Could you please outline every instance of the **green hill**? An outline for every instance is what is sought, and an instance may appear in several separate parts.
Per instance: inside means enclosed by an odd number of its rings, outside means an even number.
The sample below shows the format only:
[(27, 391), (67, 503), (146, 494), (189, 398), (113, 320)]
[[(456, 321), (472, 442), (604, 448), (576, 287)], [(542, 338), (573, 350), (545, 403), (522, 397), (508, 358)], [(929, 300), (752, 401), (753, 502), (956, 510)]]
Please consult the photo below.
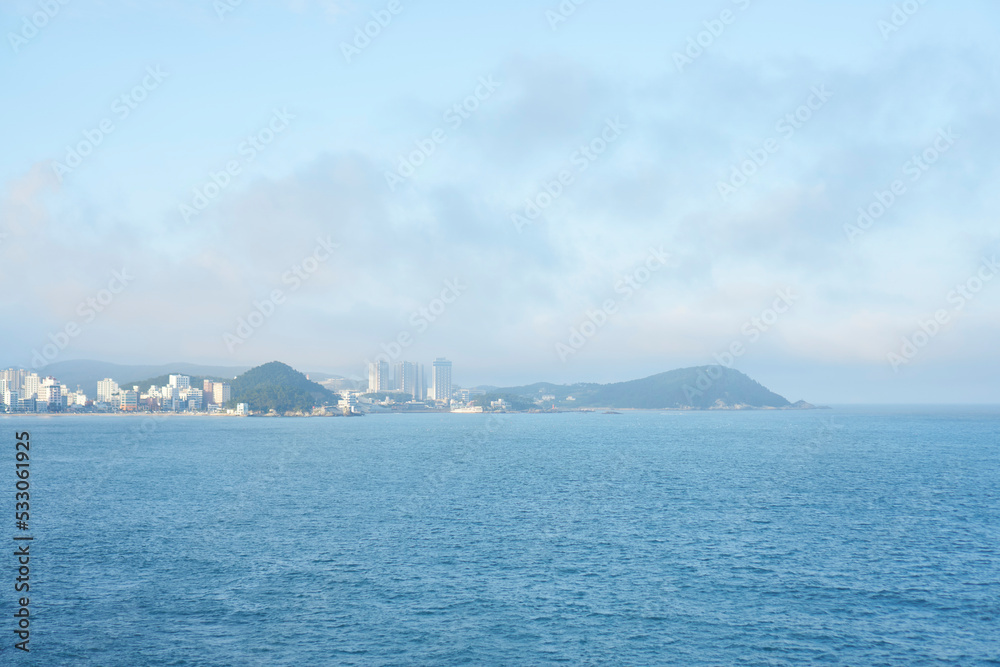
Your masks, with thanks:
[(545, 402), (547, 407), (553, 403), (558, 407), (591, 407), (647, 409), (688, 409), (789, 408), (795, 407), (785, 398), (771, 391), (739, 371), (719, 366), (705, 366), (670, 371), (642, 379), (605, 385), (595, 384), (557, 385), (546, 383), (503, 389), (502, 393), (519, 395), (537, 400), (546, 395), (556, 397)]
[(298, 411), (310, 411), (313, 407), (335, 401), (336, 396), (318, 384), (307, 379), (305, 375), (280, 362), (271, 362), (250, 370), (231, 381), (231, 400), (228, 406), (233, 408), (239, 403), (247, 403), (252, 411), (268, 411), (273, 410), (279, 413)]

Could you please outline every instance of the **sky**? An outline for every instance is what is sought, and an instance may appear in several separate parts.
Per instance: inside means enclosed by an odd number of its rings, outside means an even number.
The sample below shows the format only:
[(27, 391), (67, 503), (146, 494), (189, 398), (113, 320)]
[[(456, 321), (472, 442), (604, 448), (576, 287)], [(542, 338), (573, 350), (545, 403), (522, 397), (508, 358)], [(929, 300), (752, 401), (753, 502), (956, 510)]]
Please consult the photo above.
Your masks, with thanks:
[(448, 3), (430, 0), (9, 0), (0, 5), (0, 119), (4, 137), (0, 172), (0, 363), (33, 367), (76, 358), (145, 365), (180, 361), (246, 367), (278, 359), (306, 371), (362, 377), (369, 360), (454, 362), (454, 381), (461, 386), (623, 381), (681, 367), (720, 363), (740, 370), (789, 399), (823, 403), (999, 403), (1000, 253), (998, 173), (1000, 102), (995, 2), (722, 0), (708, 3), (632, 0), (512, 0), (502, 3)]

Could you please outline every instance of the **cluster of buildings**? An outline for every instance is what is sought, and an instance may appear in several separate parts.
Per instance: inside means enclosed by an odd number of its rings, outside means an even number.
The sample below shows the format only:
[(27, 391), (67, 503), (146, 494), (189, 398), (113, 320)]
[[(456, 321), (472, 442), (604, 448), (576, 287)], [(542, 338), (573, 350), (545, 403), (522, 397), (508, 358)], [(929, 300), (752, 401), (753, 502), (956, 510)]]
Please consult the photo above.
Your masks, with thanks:
[[(200, 388), (191, 386), (190, 376), (170, 374), (168, 384), (161, 387), (153, 385), (143, 392), (138, 385), (122, 388), (114, 379), (106, 378), (98, 382), (96, 396), (90, 398), (78, 387), (73, 391), (53, 377), (43, 377), (23, 369), (11, 368), (0, 372), (0, 398), (4, 412), (106, 412), (165, 411), (172, 412), (191, 411), (222, 412), (231, 399), (230, 383), (205, 380)], [(230, 412), (245, 414), (248, 406), (241, 404)]]
[(484, 393), (473, 390), (457, 390), (452, 381), (452, 362), (444, 358), (437, 358), (433, 363), (429, 389), (424, 365), (405, 361), (397, 362), (392, 365), (385, 361), (377, 361), (369, 364), (368, 393), (394, 393), (407, 395), (415, 402), (431, 401), (450, 404), (454, 400), (469, 402), (469, 396)]
[(137, 385), (130, 388), (121, 388), (114, 380), (107, 378), (97, 383), (97, 402), (124, 411), (133, 411), (140, 408), (144, 410), (173, 412), (182, 411), (218, 411), (224, 408), (231, 398), (231, 387), (229, 383), (204, 380), (201, 388), (192, 386), (190, 376), (182, 375), (168, 375), (168, 384), (161, 387), (152, 385), (143, 393)]
[[(243, 402), (231, 408), (232, 391), (230, 383), (205, 380), (198, 386), (192, 386), (191, 377), (186, 375), (169, 375), (167, 384), (160, 386), (153, 385), (144, 390), (137, 385), (129, 387), (121, 386), (110, 377), (97, 382), (96, 395), (89, 396), (79, 387), (74, 391), (53, 377), (44, 377), (24, 369), (10, 368), (0, 372), (0, 412), (40, 413), (51, 412), (201, 412), (249, 415), (249, 406)], [(439, 357), (433, 362), (429, 379), (423, 364), (404, 361), (392, 363), (381, 361), (370, 363), (367, 390), (358, 388), (338, 390), (340, 397), (339, 403), (321, 408), (324, 412), (334, 407), (346, 415), (356, 415), (390, 406), (394, 409), (471, 411), (482, 411), (482, 407), (468, 405), (477, 396), (485, 394), (483, 390), (463, 389), (454, 386), (452, 380), (452, 361)]]
[[(0, 372), (0, 398), (5, 412), (32, 412), (63, 411), (70, 405), (76, 405), (79, 398), (53, 377), (41, 377), (24, 369), (11, 368)], [(86, 396), (82, 401), (86, 404)]]
[(368, 364), (368, 394), (404, 394), (414, 403), (435, 403), (440, 406), (464, 406), (477, 396), (482, 396), (486, 391), (475, 389), (461, 389), (453, 384), (451, 378), (451, 362), (441, 356), (432, 363), (429, 387), (428, 380), (424, 365), (407, 361), (400, 361), (390, 365), (385, 361), (378, 361)]

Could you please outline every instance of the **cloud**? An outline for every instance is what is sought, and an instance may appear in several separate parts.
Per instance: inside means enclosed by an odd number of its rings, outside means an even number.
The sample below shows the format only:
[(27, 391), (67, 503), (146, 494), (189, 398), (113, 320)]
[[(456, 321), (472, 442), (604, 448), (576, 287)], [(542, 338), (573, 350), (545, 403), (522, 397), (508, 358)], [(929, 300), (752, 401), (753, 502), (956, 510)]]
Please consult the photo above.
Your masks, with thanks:
[[(447, 354), (484, 376), (582, 379), (618, 368), (703, 363), (741, 337), (740, 326), (768, 306), (777, 290), (793, 287), (803, 298), (747, 356), (746, 362), (881, 365), (896, 340), (941, 303), (951, 286), (975, 269), (980, 254), (996, 246), (997, 195), (988, 185), (997, 174), (997, 76), (988, 57), (974, 51), (922, 46), (856, 70), (797, 58), (758, 64), (707, 57), (683, 77), (669, 71), (645, 81), (595, 70), (570, 57), (513, 56), (499, 62), (496, 75), (504, 85), (395, 193), (384, 182), (393, 159), (379, 147), (381, 135), (425, 137), (458, 91), (371, 118), (372, 137), (361, 137), (354, 150), (322, 147), (327, 127), (309, 130), (305, 112), (301, 131), (322, 146), (279, 171), (248, 173), (188, 226), (179, 228), (175, 209), (156, 228), (134, 225), (121, 211), (94, 207), (85, 194), (60, 193), (41, 163), (8, 187), (1, 209), (11, 239), (1, 247), (6, 281), (29, 275), (12, 307), (32, 321), (27, 335), (5, 325), (3, 339), (16, 349), (30, 349), (123, 263), (142, 270), (132, 289), (78, 341), (78, 356), (140, 356), (151, 350), (206, 363), (252, 363), (277, 357), (316, 370), (353, 370), (401, 332), (413, 332), (412, 316), (439, 296), (446, 280), (463, 279), (470, 287), (405, 353), (419, 360)], [(671, 255), (670, 267), (656, 274), (568, 366), (553, 349), (595, 307), (616, 296), (615, 285), (660, 245)], [(274, 289), (290, 290), (283, 277), (327, 235), (342, 247), (232, 356), (221, 338)], [(853, 244), (843, 230), (878, 192), (905, 176), (904, 163), (932, 143), (937, 129), (953, 126), (962, 138)], [(989, 353), (998, 297), (984, 292), (975, 316), (964, 317), (935, 342), (941, 354), (971, 363)], [(574, 179), (533, 224), (518, 232), (510, 218), (566, 168)], [(572, 157), (617, 116), (629, 127), (599, 158), (580, 170)], [(799, 109), (816, 86), (826, 85), (834, 95), (790, 136), (783, 136), (777, 123)], [(781, 145), (726, 199), (718, 188), (772, 137)], [(345, 4), (298, 2), (291, 9), (341, 15)]]

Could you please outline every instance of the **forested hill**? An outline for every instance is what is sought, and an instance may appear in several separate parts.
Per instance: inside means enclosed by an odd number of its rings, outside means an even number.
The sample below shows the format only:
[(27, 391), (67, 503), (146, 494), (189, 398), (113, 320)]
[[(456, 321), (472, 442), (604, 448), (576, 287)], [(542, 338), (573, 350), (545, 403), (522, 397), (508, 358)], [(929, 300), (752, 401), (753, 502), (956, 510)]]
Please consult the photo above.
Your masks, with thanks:
[(544, 383), (497, 390), (502, 393), (519, 395), (537, 400), (546, 395), (555, 397), (548, 402), (560, 407), (593, 407), (647, 409), (685, 409), (781, 408), (804, 407), (808, 404), (792, 405), (787, 399), (773, 392), (741, 372), (721, 366), (704, 366), (675, 370), (636, 380), (610, 384), (591, 384), (559, 385)]
[(336, 401), (336, 395), (318, 384), (307, 379), (305, 375), (285, 364), (278, 362), (271, 362), (250, 370), (234, 379), (231, 385), (231, 408), (240, 403), (248, 403), (252, 411), (268, 411), (273, 410), (279, 413), (298, 411), (308, 411), (316, 406)]

